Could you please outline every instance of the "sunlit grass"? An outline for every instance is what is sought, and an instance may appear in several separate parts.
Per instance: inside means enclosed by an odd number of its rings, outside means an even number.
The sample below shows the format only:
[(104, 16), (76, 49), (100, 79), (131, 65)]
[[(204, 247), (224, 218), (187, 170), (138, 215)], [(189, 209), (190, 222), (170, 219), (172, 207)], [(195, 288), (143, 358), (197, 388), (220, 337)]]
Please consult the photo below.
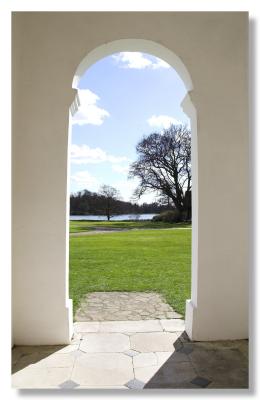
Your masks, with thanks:
[(185, 300), (190, 297), (191, 267), (191, 229), (157, 230), (141, 230), (75, 237), (70, 237), (70, 296), (73, 300), (75, 312), (82, 297), (89, 292), (98, 291), (154, 291), (162, 294), (178, 313), (184, 314), (185, 306)]

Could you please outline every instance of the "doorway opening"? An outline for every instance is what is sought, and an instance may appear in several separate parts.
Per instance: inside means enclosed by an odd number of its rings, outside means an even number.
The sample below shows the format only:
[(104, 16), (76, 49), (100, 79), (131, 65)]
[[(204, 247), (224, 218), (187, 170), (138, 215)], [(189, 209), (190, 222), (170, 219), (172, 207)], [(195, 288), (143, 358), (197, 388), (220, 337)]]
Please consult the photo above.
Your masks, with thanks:
[[(68, 197), (70, 201), (70, 296), (74, 302), (74, 314), (77, 321), (122, 320), (182, 318), (185, 314), (185, 300), (190, 297), (190, 279), (193, 303), (196, 304), (196, 233), (197, 229), (196, 208), (197, 204), (196, 181), (196, 111), (190, 99), (192, 84), (186, 68), (178, 57), (166, 48), (156, 43), (143, 40), (120, 40), (99, 47), (87, 55), (78, 67), (73, 80), (73, 86), (77, 91), (71, 110), (70, 121), (71, 160), (70, 173), (72, 183)], [(145, 184), (149, 175), (143, 173), (149, 163), (145, 163), (151, 151), (155, 151), (161, 142), (163, 137), (161, 150), (182, 141), (191, 141), (192, 175), (183, 174), (180, 180), (184, 194), (191, 191), (191, 175), (192, 179), (192, 274), (190, 275), (191, 253), (190, 249), (191, 231), (189, 224), (191, 216), (187, 208), (181, 212), (176, 193), (180, 187), (175, 188), (175, 201), (165, 192), (152, 188), (148, 191)], [(167, 86), (166, 72), (178, 83), (177, 88)], [(164, 91), (164, 102), (153, 101), (158, 93), (159, 87)], [(162, 178), (171, 183), (171, 171), (164, 168)], [(114, 179), (117, 174), (126, 178)], [(156, 82), (152, 87), (148, 80)], [(133, 85), (135, 79), (137, 83), (134, 91)], [(130, 176), (133, 180), (127, 180), (126, 175)], [(178, 106), (181, 101), (183, 111)], [(178, 94), (173, 95), (174, 88)], [(134, 307), (127, 306), (133, 302)], [(183, 160), (181, 167), (185, 168)], [(173, 98), (176, 102), (174, 109)]]

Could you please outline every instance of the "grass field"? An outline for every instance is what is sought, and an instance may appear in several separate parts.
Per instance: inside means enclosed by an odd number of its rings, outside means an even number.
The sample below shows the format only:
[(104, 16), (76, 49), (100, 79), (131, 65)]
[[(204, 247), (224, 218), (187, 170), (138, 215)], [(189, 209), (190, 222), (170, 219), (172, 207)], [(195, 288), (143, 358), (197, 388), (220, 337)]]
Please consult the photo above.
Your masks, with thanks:
[(70, 296), (73, 300), (75, 312), (82, 297), (89, 292), (96, 291), (155, 291), (161, 293), (177, 312), (184, 314), (185, 306), (185, 300), (190, 297), (191, 265), (191, 229), (162, 230), (137, 230), (104, 234), (75, 237), (70, 237)]
[(108, 228), (116, 229), (114, 228), (123, 229), (159, 229), (163, 228), (182, 227), (191, 227), (190, 223), (176, 223), (176, 224), (161, 222), (154, 222), (149, 220), (137, 221), (90, 221), (81, 220), (77, 221), (70, 221), (70, 233), (85, 232), (98, 229), (110, 229)]

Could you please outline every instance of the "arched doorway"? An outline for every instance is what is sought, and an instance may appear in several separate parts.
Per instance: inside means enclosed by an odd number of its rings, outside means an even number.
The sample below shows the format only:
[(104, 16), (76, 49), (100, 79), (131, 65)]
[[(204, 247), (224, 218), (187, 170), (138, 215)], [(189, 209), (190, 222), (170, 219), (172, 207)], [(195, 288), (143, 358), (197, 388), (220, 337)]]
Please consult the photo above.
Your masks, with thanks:
[[(193, 184), (192, 207), (193, 213), (192, 256), (192, 274), (191, 299), (187, 300), (186, 309), (186, 317), (185, 324), (187, 333), (192, 337), (192, 314), (193, 308), (197, 303), (197, 237), (198, 225), (197, 210), (198, 206), (197, 183), (197, 120), (196, 111), (191, 99), (191, 95), (193, 88), (191, 77), (186, 67), (178, 56), (165, 47), (155, 42), (141, 39), (123, 39), (104, 44), (96, 48), (86, 55), (77, 68), (73, 78), (72, 87), (77, 91), (79, 82), (82, 76), (88, 68), (101, 59), (112, 54), (122, 52), (141, 52), (150, 54), (159, 58), (168, 63), (178, 74), (182, 80), (187, 90), (187, 94), (182, 102), (182, 106), (183, 110), (190, 119), (192, 135), (192, 176)], [(70, 110), (72, 115), (78, 110), (80, 102), (77, 92)], [(67, 192), (67, 209), (69, 209), (69, 192)], [(71, 123), (70, 119), (69, 137), (70, 142)], [(70, 229), (67, 221), (67, 231)], [(67, 239), (67, 250), (69, 246), (68, 239)]]

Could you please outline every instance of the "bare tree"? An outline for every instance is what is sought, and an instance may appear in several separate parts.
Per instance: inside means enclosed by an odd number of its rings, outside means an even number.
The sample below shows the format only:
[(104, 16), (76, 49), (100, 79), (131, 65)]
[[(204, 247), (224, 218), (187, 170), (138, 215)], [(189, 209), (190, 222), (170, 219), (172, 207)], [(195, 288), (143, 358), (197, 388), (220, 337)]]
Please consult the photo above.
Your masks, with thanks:
[(111, 186), (107, 185), (102, 185), (99, 190), (99, 194), (104, 198), (104, 211), (108, 221), (110, 221), (110, 219), (116, 211), (117, 209), (117, 202), (120, 198), (120, 194), (118, 190)]
[(144, 138), (137, 144), (136, 149), (138, 156), (137, 161), (133, 162), (130, 167), (129, 178), (137, 177), (140, 182), (138, 187), (135, 191), (135, 195), (139, 198), (147, 191), (156, 191), (158, 195), (162, 195), (172, 200), (175, 206), (180, 212), (184, 219), (191, 219), (191, 191), (192, 187), (191, 174), (191, 132), (186, 126), (178, 125), (171, 125), (168, 129), (164, 129), (162, 133), (153, 133)]

